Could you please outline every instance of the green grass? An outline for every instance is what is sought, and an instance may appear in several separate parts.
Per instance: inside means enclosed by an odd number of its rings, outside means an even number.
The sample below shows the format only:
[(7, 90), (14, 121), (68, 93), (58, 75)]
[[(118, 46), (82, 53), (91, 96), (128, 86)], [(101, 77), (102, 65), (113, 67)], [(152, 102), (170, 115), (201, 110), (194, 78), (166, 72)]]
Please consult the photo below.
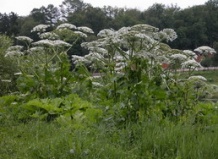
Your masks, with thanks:
[(109, 127), (104, 124), (94, 125), (96, 126), (75, 128), (74, 125), (61, 126), (55, 122), (50, 123), (39, 121), (32, 121), (27, 123), (11, 122), (8, 121), (7, 124), (1, 122), (0, 133), (0, 159), (69, 159), (73, 158), (80, 159), (193, 159), (218, 158), (218, 125), (214, 125), (210, 127), (200, 125), (182, 124), (173, 124), (164, 119), (162, 123), (149, 121), (138, 124), (130, 124), (123, 128)]

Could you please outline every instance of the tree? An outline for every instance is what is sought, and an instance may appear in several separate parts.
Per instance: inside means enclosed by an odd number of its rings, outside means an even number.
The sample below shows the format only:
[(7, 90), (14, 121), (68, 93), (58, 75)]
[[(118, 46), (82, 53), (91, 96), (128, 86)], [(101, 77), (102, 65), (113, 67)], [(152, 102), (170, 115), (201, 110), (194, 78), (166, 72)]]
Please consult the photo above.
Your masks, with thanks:
[(64, 0), (60, 6), (60, 10), (62, 15), (62, 18), (65, 19), (68, 17), (69, 13), (74, 13), (72, 12), (80, 11), (91, 5), (83, 2), (84, 1), (78, 0)]
[(206, 10), (207, 8), (206, 14), (207, 18), (205, 19), (207, 24), (207, 31), (209, 46), (213, 46), (213, 42), (218, 41), (218, 30), (217, 32), (218, 24), (218, 0), (209, 0), (206, 4)]
[(3, 14), (0, 13), (0, 33), (7, 34), (5, 35), (12, 36), (16, 36), (19, 32), (18, 17), (18, 15), (12, 12), (8, 14), (5, 13)]
[(57, 7), (54, 7), (54, 5), (50, 4), (46, 7), (43, 6), (39, 8), (35, 8), (32, 10), (30, 15), (33, 17), (34, 21), (38, 22), (39, 23), (45, 24), (49, 24), (53, 25), (58, 22), (58, 21), (60, 18), (60, 13)]

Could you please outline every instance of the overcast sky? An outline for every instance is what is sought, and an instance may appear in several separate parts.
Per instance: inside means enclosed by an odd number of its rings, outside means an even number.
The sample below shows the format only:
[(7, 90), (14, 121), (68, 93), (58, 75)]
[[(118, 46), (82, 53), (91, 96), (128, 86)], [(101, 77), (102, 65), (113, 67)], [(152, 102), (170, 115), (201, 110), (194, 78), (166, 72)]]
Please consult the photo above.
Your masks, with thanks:
[[(102, 7), (106, 5), (107, 6), (109, 5), (113, 7), (118, 6), (116, 7), (136, 8), (142, 10), (142, 11), (146, 9), (155, 3), (161, 3), (167, 5), (173, 4), (178, 6), (182, 8), (185, 8), (190, 7), (194, 5), (199, 5), (203, 4), (209, 0), (83, 0), (83, 2), (88, 3), (95, 7)], [(12, 11), (16, 13), (21, 16), (28, 15), (33, 8), (39, 8), (42, 6), (46, 6), (46, 8), (48, 4), (52, 4), (55, 6), (59, 6), (62, 2), (64, 0), (0, 0), (0, 13), (8, 13)]]

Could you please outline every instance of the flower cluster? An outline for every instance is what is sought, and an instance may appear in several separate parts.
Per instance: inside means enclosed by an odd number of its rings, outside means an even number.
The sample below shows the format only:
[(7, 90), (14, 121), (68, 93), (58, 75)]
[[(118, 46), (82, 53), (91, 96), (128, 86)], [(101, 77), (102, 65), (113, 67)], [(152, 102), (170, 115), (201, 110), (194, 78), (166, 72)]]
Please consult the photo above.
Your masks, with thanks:
[(75, 26), (75, 25), (67, 23), (62, 23), (64, 24), (60, 24), (59, 27), (58, 25), (56, 29), (60, 30), (63, 29), (71, 29), (69, 30), (74, 29), (78, 28)]
[(176, 39), (177, 37), (177, 36), (176, 32), (172, 29), (163, 29), (163, 33), (167, 34), (166, 35), (166, 40), (168, 41), (172, 41)]
[(44, 40), (40, 40), (36, 42), (33, 43), (33, 45), (44, 46), (55, 47), (53, 46), (60, 47), (71, 47), (71, 44), (68, 43), (61, 40), (50, 40), (46, 39)]
[(189, 60), (187, 61), (186, 61), (181, 64), (182, 66), (182, 68), (196, 68), (203, 67), (199, 64), (201, 63), (199, 63), (194, 60)]
[(38, 36), (42, 39), (46, 39), (53, 40), (59, 39), (59, 37), (56, 33), (50, 32), (46, 32), (41, 34)]
[[(177, 37), (176, 32), (171, 29), (166, 29), (158, 33), (158, 28), (145, 24), (138, 24), (131, 27), (123, 27), (116, 31), (112, 29), (103, 29), (96, 35), (100, 38), (95, 41), (82, 43), (81, 46), (89, 50), (91, 54), (84, 57), (89, 58), (96, 61), (96, 60), (105, 62), (108, 59), (112, 58), (113, 62), (115, 63), (115, 67), (119, 69), (126, 66), (125, 62), (134, 58), (145, 58), (149, 60), (156, 60), (156, 62), (164, 58), (156, 58), (164, 55), (161, 55), (164, 51), (159, 45), (162, 40), (172, 41)], [(121, 56), (124, 58), (121, 62), (117, 61), (117, 57)], [(154, 38), (159, 34), (164, 34), (162, 38)], [(182, 55), (183, 59), (187, 59), (185, 55)], [(97, 56), (98, 53), (101, 56)]]
[(32, 47), (27, 51), (30, 53), (43, 52), (44, 50), (44, 48), (39, 46), (35, 46), (37, 47)]
[(14, 46), (10, 46), (6, 51), (5, 57), (22, 56), (21, 55), (25, 54), (21, 51), (23, 48), (23, 46), (17, 45)]
[(88, 36), (86, 34), (80, 31), (74, 31), (74, 33), (79, 35), (81, 37), (86, 38)]
[(194, 51), (203, 55), (214, 54), (217, 52), (212, 48), (208, 46), (202, 46), (197, 48), (194, 50)]
[(21, 51), (23, 48), (23, 46), (19, 45), (13, 45), (15, 46), (10, 46), (6, 51), (6, 52), (11, 51)]
[(78, 30), (86, 33), (90, 33), (93, 34), (94, 33), (92, 29), (84, 26), (80, 26), (82, 27), (77, 27)]
[(205, 77), (198, 75), (194, 76), (191, 76), (187, 79), (190, 80), (194, 80), (195, 81), (196, 80), (207, 81), (207, 79)]
[(30, 43), (34, 40), (26, 36), (17, 36), (16, 39), (22, 41)]
[(11, 57), (24, 55), (24, 53), (20, 51), (17, 51), (13, 50), (11, 51), (7, 51), (5, 55), (5, 57)]
[(196, 53), (190, 50), (183, 50), (183, 52), (186, 56), (191, 58), (192, 59), (196, 59), (197, 57), (197, 55), (195, 54)]
[(174, 61), (179, 62), (184, 62), (187, 58), (185, 55), (181, 54), (174, 54), (169, 57)]
[(46, 31), (46, 29), (50, 27), (50, 25), (40, 24), (36, 26), (30, 31), (33, 32), (37, 32), (41, 33)]

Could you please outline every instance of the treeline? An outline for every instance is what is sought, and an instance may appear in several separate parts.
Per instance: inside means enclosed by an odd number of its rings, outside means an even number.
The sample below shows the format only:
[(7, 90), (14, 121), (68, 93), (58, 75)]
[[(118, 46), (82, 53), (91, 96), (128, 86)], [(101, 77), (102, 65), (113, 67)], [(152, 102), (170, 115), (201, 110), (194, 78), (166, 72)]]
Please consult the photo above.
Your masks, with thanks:
[(218, 0), (210, 0), (203, 5), (200, 5), (182, 9), (175, 5), (167, 6), (166, 5), (157, 3), (151, 6), (146, 11), (141, 11), (137, 9), (121, 8), (115, 8), (110, 6), (106, 6), (102, 8), (92, 6), (91, 4), (85, 3), (81, 0), (64, 0), (61, 5), (57, 7), (51, 4), (46, 7), (36, 8), (33, 9), (28, 16), (23, 17), (12, 12), (8, 14), (0, 13), (0, 33), (5, 34), (11, 37), (22, 35), (29, 36), (34, 39), (34, 34), (28, 31), (38, 24), (50, 24), (51, 26), (55, 26), (61, 23), (66, 22), (71, 23), (77, 26), (87, 26), (93, 29), (96, 34), (101, 30), (107, 28), (119, 29), (124, 26), (131, 26), (140, 23), (144, 23), (152, 25), (161, 29), (166, 28), (172, 28), (178, 33), (178, 39), (169, 45), (174, 48), (183, 49), (194, 49), (202, 45), (207, 45), (216, 49), (217, 51), (218, 45)]

